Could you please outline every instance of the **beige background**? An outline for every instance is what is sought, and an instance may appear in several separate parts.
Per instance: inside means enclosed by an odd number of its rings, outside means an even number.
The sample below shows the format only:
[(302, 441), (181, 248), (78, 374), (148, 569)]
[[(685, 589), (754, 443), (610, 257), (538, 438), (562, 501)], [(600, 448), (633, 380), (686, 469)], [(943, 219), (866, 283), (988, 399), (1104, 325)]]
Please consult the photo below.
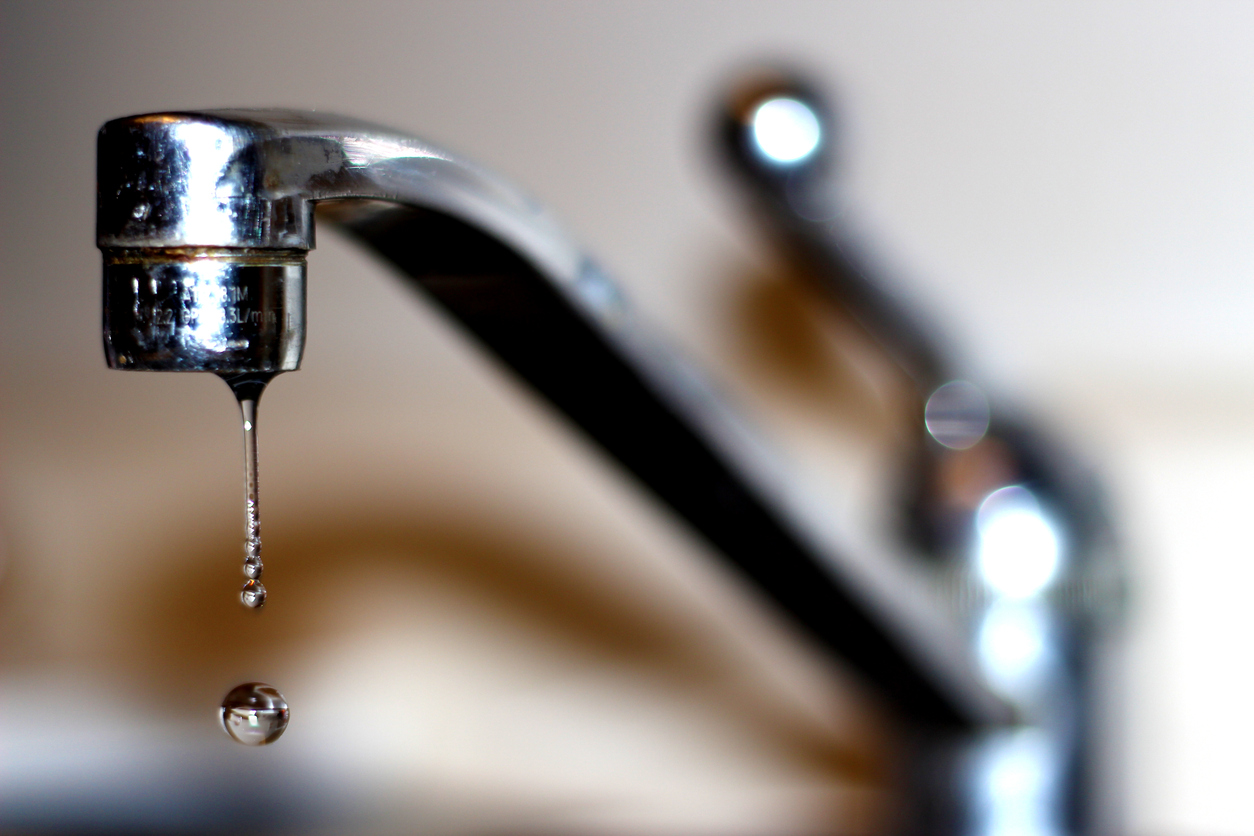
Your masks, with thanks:
[[(1130, 833), (1247, 835), (1252, 720), (1250, 478), (1254, 471), (1254, 333), (1246, 326), (1254, 307), (1254, 8), (1235, 4), (563, 3), (6, 3), (2, 4), (0, 366), (4, 369), (0, 608), (0, 797), (151, 807), (160, 780), (217, 788), (251, 769), (294, 797), (318, 799), (356, 831), (413, 825), (440, 831), (829, 832), (873, 825), (882, 810), (881, 718), (839, 671), (832, 671), (710, 561), (701, 546), (422, 302), (330, 233), (310, 259), (310, 333), (303, 371), (276, 381), (261, 410), (263, 514), (271, 605), (252, 619), (231, 602), (239, 551), (240, 436), (230, 396), (215, 379), (106, 372), (99, 347), (98, 255), (92, 243), (94, 130), (109, 117), (165, 108), (283, 105), (345, 112), (426, 136), (507, 174), (545, 201), (618, 277), (639, 309), (707, 367), (844, 519), (875, 531), (891, 441), (882, 393), (841, 356), (853, 347), (805, 296), (769, 278), (768, 260), (709, 158), (707, 123), (722, 82), (748, 61), (788, 58), (839, 93), (847, 182), (859, 215), (903, 274), (991, 379), (1069, 434), (1105, 474), (1125, 529), (1137, 582), (1122, 730)], [(221, 692), (254, 676), (286, 692), (296, 717), (282, 744), (260, 752), (230, 746), (210, 718)]]

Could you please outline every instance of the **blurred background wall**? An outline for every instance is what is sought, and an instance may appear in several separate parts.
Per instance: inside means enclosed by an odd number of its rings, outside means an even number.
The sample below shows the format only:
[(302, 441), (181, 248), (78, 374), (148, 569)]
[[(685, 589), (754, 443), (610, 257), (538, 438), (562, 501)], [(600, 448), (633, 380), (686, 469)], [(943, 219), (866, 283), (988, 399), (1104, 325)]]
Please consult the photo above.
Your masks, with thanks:
[[(0, 366), (3, 370), (0, 532), (0, 798), (11, 823), (46, 818), (44, 828), (166, 827), (170, 821), (386, 830), (401, 823), (433, 832), (856, 832), (881, 822), (888, 723), (870, 699), (715, 566), (701, 545), (427, 305), (330, 232), (310, 258), (309, 337), (303, 370), (272, 385), (259, 421), (269, 607), (252, 619), (233, 601), (239, 553), (240, 439), (235, 405), (213, 378), (107, 372), (100, 352), (99, 257), (94, 247), (94, 131), (108, 118), (144, 111), (220, 106), (292, 106), (339, 111), (415, 132), (503, 172), (546, 202), (618, 278), (640, 310), (704, 365), (839, 514), (874, 530), (896, 431), (873, 382), (859, 378), (848, 341), (806, 293), (783, 285), (712, 160), (709, 124), (723, 86), (741, 66), (772, 59), (803, 67), (838, 97), (845, 178), (857, 213), (884, 253), (993, 381), (1075, 441), (1110, 484), (1135, 577), (1120, 728), (1129, 833), (1237, 836), (1254, 830), (1249, 811), (1254, 562), (1248, 530), (1254, 455), (1254, 283), (1254, 7), (1225, 3), (308, 3), (6, 2), (1, 5)], [(222, 693), (246, 678), (274, 682), (292, 701), (294, 722), (280, 745), (257, 751), (231, 746), (211, 719)]]

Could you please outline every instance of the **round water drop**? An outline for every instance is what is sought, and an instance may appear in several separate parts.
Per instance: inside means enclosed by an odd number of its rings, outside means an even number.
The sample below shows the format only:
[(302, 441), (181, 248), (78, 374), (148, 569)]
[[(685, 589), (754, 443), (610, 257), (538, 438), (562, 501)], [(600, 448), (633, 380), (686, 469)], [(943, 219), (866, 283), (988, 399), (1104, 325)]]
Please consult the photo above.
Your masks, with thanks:
[(221, 718), (224, 729), (232, 739), (245, 745), (258, 746), (270, 743), (278, 739), (286, 729), (290, 715), (287, 701), (274, 687), (264, 683), (252, 682), (239, 685), (230, 691), (223, 700), (221, 707)]
[(260, 578), (264, 567), (260, 558), (255, 555), (251, 555), (246, 557), (243, 563), (243, 572), (246, 577), (254, 580)]
[(245, 582), (241, 590), (240, 595), (241, 602), (248, 607), (256, 609), (264, 605), (266, 598), (266, 590), (264, 585), (258, 580), (252, 579)]

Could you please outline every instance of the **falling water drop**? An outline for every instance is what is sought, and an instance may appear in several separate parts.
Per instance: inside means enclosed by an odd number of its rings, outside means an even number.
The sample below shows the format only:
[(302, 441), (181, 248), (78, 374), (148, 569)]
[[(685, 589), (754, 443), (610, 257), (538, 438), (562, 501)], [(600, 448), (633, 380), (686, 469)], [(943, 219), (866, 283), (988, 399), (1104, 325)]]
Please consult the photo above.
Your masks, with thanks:
[[(245, 527), (243, 573), (248, 579), (240, 589), (240, 600), (247, 608), (258, 609), (265, 605), (267, 594), (264, 584), (259, 580), (264, 569), (260, 554), (261, 545), (258, 500), (258, 469), (256, 427), (258, 402), (273, 373), (248, 375), (223, 376), (239, 402), (244, 436), (245, 458)], [(276, 741), (286, 729), (290, 715), (286, 701), (276, 689), (264, 683), (250, 682), (236, 687), (227, 694), (221, 705), (222, 726), (231, 738), (245, 745), (260, 746)]]
[(267, 594), (265, 586), (259, 580), (247, 580), (241, 588), (240, 596), (241, 602), (246, 606), (253, 609), (260, 609), (265, 603)]
[(221, 704), (221, 718), (223, 727), (231, 738), (245, 745), (258, 746), (270, 743), (278, 739), (286, 729), (290, 715), (287, 701), (274, 687), (263, 683), (251, 682), (237, 686), (226, 695)]

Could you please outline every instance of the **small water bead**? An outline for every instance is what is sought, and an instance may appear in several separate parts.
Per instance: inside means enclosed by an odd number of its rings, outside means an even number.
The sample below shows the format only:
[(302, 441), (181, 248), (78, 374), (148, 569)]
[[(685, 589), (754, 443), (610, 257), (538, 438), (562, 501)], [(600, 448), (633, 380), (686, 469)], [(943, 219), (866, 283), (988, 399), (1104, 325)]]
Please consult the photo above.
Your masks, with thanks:
[(243, 565), (243, 574), (250, 579), (259, 579), (263, 571), (263, 564), (260, 558), (254, 555), (251, 555), (245, 558)]
[(259, 580), (251, 579), (246, 581), (241, 590), (240, 595), (241, 602), (246, 606), (255, 609), (261, 608), (265, 603), (267, 593), (264, 585)]
[(278, 739), (286, 729), (290, 716), (288, 704), (282, 695), (274, 687), (264, 683), (250, 682), (238, 686), (231, 690), (222, 701), (221, 718), (224, 729), (232, 739), (245, 745), (258, 746), (270, 743)]

